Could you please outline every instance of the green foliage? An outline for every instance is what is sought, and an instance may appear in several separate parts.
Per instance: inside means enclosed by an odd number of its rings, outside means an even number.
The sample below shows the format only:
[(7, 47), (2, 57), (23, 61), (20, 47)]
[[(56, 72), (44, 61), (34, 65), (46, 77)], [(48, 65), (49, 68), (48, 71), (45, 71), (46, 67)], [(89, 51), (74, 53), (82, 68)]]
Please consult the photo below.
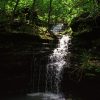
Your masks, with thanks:
[[(49, 8), (50, 0), (35, 0), (35, 2), (34, 4), (34, 0), (19, 0), (17, 7), (15, 7), (16, 5), (17, 0), (0, 0), (0, 22), (3, 21), (9, 20), (11, 23), (12, 16), (13, 18), (14, 12), (16, 16), (14, 16), (17, 19), (23, 21), (21, 22), (26, 22), (26, 20), (29, 20), (30, 23), (33, 21), (31, 20), (38, 22), (38, 21), (45, 22), (47, 23), (49, 18), (48, 19)], [(96, 1), (98, 0), (52, 0), (51, 10), (50, 15), (50, 23), (53, 24), (61, 22), (62, 23), (68, 23), (68, 27), (69, 25), (73, 19), (75, 17), (80, 15), (85, 12), (89, 12), (90, 14), (90, 16), (96, 16), (100, 11), (100, 4)], [(37, 15), (40, 20), (38, 20), (34, 18), (33, 19), (31, 18), (35, 15), (34, 14), (32, 15), (32, 12), (35, 10), (37, 13)], [(26, 12), (23, 13), (23, 11), (26, 9), (24, 8), (29, 8), (29, 9), (31, 13)], [(70, 28), (69, 30), (65, 32), (68, 33), (66, 32), (70, 33), (71, 32)]]
[(76, 58), (77, 56), (77, 61), (78, 63), (74, 65), (76, 67), (72, 67), (74, 68), (70, 71), (70, 75), (71, 79), (75, 80), (76, 81), (80, 81), (85, 78), (87, 77), (91, 78), (96, 77), (96, 75), (100, 73), (100, 63), (98, 59), (99, 58), (93, 57), (95, 56), (91, 54), (93, 53), (91, 53), (87, 50), (85, 49), (81, 49), (81, 50), (80, 54), (77, 55)]
[[(100, 11), (100, 7), (99, 4), (100, 6), (99, 2), (98, 4), (96, 0), (53, 0), (52, 3), (51, 21), (52, 22), (54, 23), (59, 22), (66, 22), (70, 23), (72, 19), (78, 15), (79, 15), (84, 12), (90, 12), (91, 15), (95, 15)], [(48, 15), (49, 5), (50, 0), (36, 0), (36, 2), (34, 6), (35, 6), (35, 9), (37, 9), (39, 17), (40, 18), (46, 21), (47, 21), (48, 17), (47, 19)], [(1, 0), (0, 3), (0, 9), (4, 9), (8, 12), (7, 13), (9, 12), (10, 14), (13, 10), (16, 3), (16, 0)], [(20, 0), (20, 1), (17, 8), (18, 9), (20, 10), (26, 7), (27, 7), (31, 8), (33, 3), (33, 0)]]
[(76, 71), (78, 75), (75, 76), (77, 77), (79, 81), (83, 79), (83, 77), (85, 77), (86, 75), (90, 75), (94, 76), (92, 74), (87, 71), (88, 70), (92, 70), (93, 68), (93, 67), (90, 63), (91, 58), (91, 54), (84, 49), (83, 51), (82, 49), (82, 52), (79, 58), (81, 60), (79, 61), (80, 63), (78, 66), (77, 71)]
[(85, 50), (83, 50), (81, 55), (80, 56), (81, 68), (87, 69), (91, 69), (92, 67), (89, 62), (91, 58), (91, 54), (89, 53)]

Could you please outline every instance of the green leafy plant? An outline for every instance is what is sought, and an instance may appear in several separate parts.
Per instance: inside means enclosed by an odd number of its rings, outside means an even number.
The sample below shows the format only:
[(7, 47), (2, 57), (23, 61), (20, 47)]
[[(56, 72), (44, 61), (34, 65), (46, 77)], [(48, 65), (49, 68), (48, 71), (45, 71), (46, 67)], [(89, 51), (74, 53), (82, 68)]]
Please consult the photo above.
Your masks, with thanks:
[[(77, 63), (71, 72), (71, 74), (73, 76), (72, 79), (76, 79), (76, 80), (81, 81), (83, 78), (87, 76), (92, 76), (92, 77), (96, 75), (94, 73), (91, 73), (91, 70), (93, 70), (94, 69), (94, 66), (90, 63), (92, 57), (91, 54), (86, 50), (85, 49), (81, 50), (81, 53), (80, 56), (77, 57), (79, 61), (78, 61), (79, 63)], [(74, 76), (73, 75), (74, 75)]]

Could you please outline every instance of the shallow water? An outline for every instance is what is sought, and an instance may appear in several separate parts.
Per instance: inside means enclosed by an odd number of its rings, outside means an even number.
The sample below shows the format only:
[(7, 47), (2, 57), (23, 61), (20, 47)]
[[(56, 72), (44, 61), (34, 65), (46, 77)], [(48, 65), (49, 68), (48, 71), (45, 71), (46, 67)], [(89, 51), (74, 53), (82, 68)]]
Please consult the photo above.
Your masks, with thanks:
[(63, 96), (64, 95), (59, 94), (47, 93), (34, 93), (32, 94), (27, 94), (27, 96), (32, 97), (37, 99), (35, 100), (38, 100), (37, 98), (39, 98), (39, 100), (66, 100), (65, 99)]
[(46, 93), (30, 93), (32, 94), (28, 94), (23, 96), (13, 96), (9, 97), (11, 96), (1, 98), (0, 100), (67, 100), (63, 97), (64, 96), (60, 94)]

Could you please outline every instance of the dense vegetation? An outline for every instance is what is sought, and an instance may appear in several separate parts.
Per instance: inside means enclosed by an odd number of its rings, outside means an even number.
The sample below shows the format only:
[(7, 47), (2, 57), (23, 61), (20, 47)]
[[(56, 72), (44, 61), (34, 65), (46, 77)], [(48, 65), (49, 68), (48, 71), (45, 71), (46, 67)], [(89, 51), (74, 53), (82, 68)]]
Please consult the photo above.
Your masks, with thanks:
[[(85, 12), (89, 12), (90, 17), (91, 16), (96, 16), (98, 12), (99, 14), (100, 8), (99, 6), (100, 4), (99, 0), (76, 0), (78, 1), (74, 0), (42, 0), (0, 0), (0, 23), (7, 21), (11, 23), (12, 25), (12, 21), (17, 20), (15, 21), (19, 21), (22, 23), (18, 23), (18, 25), (23, 24), (25, 24), (22, 28), (22, 26), (19, 27), (24, 31), (28, 31), (32, 29), (32, 27), (33, 27), (37, 28), (34, 26), (36, 25), (38, 26), (47, 26), (47, 24), (54, 24), (59, 22), (66, 23), (70, 24), (73, 18)], [(24, 30), (27, 26), (28, 28), (25, 30)], [(30, 25), (26, 25), (26, 22), (27, 24), (31, 24)], [(17, 30), (19, 29), (18, 27)], [(15, 27), (17, 27), (16, 25)]]

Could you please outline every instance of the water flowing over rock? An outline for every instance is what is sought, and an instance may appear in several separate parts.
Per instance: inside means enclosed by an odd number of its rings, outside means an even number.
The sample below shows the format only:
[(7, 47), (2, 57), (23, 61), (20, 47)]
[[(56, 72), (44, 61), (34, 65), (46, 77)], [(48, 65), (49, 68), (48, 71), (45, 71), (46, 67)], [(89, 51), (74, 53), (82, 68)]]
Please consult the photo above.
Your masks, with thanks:
[(53, 26), (50, 31), (52, 33), (56, 35), (59, 35), (59, 33), (64, 31), (67, 27), (67, 24), (60, 23), (56, 25), (53, 25)]
[(61, 23), (58, 24), (52, 27), (54, 28), (51, 29), (51, 33), (52, 31), (55, 35), (56, 34), (62, 31), (62, 29), (64, 25)]
[[(46, 76), (45, 80), (41, 79), (43, 77), (40, 75), (43, 75), (42, 68), (39, 67), (38, 79), (37, 78), (36, 80), (39, 80), (36, 82), (38, 83), (36, 83), (35, 78), (32, 85), (37, 84), (37, 86), (38, 87), (36, 91), (36, 92), (28, 94), (26, 95), (31, 96), (34, 98), (37, 97), (43, 98), (39, 100), (65, 100), (65, 99), (60, 91), (60, 87), (61, 79), (62, 76), (61, 73), (64, 67), (69, 67), (69, 62), (64, 58), (69, 54), (68, 50), (68, 46), (70, 38), (68, 35), (62, 35), (60, 39), (59, 37), (59, 42), (57, 46), (49, 56), (48, 59), (48, 64), (46, 66), (46, 71), (45, 76)], [(44, 85), (46, 86), (43, 86), (42, 82), (41, 84), (42, 80), (46, 82), (45, 83)], [(44, 89), (44, 92), (41, 92), (41, 87), (45, 88)], [(35, 70), (33, 74), (36, 74)], [(35, 86), (32, 87), (35, 88)]]
[(59, 43), (57, 48), (55, 49), (54, 50), (52, 54), (51, 54), (49, 58), (50, 60), (50, 61), (47, 65), (47, 78), (46, 83), (47, 81), (46, 86), (47, 84), (46, 88), (46, 91), (49, 91), (59, 93), (59, 84), (61, 80), (61, 72), (64, 66), (65, 67), (69, 67), (69, 62), (65, 61), (65, 58), (69, 52), (68, 51), (68, 45), (70, 38), (71, 37), (63, 35), (61, 38), (60, 40), (59, 38)]

